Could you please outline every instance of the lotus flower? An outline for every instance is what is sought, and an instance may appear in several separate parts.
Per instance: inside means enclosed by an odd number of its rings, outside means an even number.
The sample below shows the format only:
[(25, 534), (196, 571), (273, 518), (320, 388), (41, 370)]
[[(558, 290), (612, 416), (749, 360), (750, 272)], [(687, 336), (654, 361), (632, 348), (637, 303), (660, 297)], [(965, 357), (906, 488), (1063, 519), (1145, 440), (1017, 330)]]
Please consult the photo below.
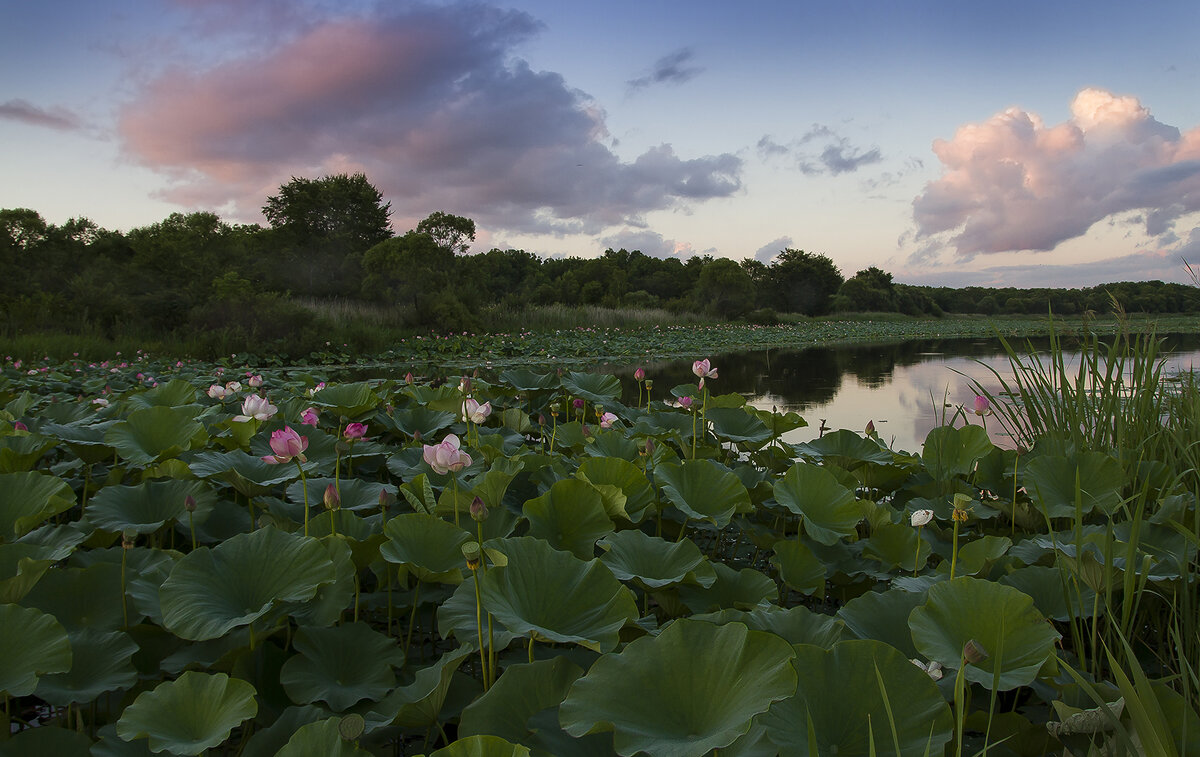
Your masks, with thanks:
[(677, 402), (677, 406), (684, 409), (689, 410), (692, 408), (693, 402), (693, 398), (690, 396), (684, 396), (679, 398)]
[(300, 436), (296, 431), (286, 425), (284, 428), (273, 432), (270, 438), (270, 446), (275, 455), (263, 456), (262, 461), (274, 464), (291, 462), (294, 458), (301, 462), (307, 462), (304, 453), (309, 443), (307, 437)]
[(106, 407), (110, 404), (108, 399), (102, 397), (100, 398), (96, 398), (91, 401), (93, 404), (99, 407)]
[(988, 399), (982, 395), (977, 395), (974, 400), (973, 414), (982, 417), (991, 414), (990, 404)]
[(306, 393), (308, 397), (314, 396), (318, 392), (325, 388), (326, 385), (325, 382), (319, 382), (313, 387), (309, 388)]
[(235, 393), (241, 390), (242, 386), (240, 382), (236, 381), (231, 381), (226, 383), (226, 388), (229, 393)]
[(242, 406), (242, 414), (233, 417), (234, 421), (244, 422), (252, 419), (262, 421), (268, 420), (277, 412), (278, 408), (270, 403), (267, 398), (255, 394), (245, 396)]
[(367, 425), (356, 422), (347, 425), (343, 432), (344, 437), (348, 440), (356, 440), (364, 438), (367, 432)]
[(716, 368), (711, 367), (710, 360), (706, 359), (695, 361), (692, 368), (693, 373), (700, 378), (717, 378), (718, 376)]
[(457, 436), (449, 433), (438, 445), (423, 445), (423, 458), (437, 474), (444, 474), (452, 471), (456, 472), (471, 464), (472, 459), (466, 452), (460, 451), (460, 442)]
[(223, 385), (217, 384), (213, 384), (208, 389), (206, 393), (211, 398), (219, 400), (223, 400), (231, 393)]
[(301, 413), (301, 421), (302, 425), (310, 425), (314, 427), (318, 425), (318, 409), (314, 407), (310, 407)]
[(248, 377), (247, 382), (248, 385), (255, 388), (260, 387), (263, 383), (263, 377), (260, 375), (253, 375)]
[(326, 486), (323, 497), (323, 503), (328, 510), (340, 509), (340, 495), (335, 485), (331, 483)]
[(635, 380), (639, 382), (643, 381), (645, 378), (645, 373), (644, 368), (640, 367), (635, 370), (634, 375)]
[(610, 429), (614, 422), (618, 420), (618, 416), (610, 412), (606, 412), (601, 416), (600, 423), (601, 428), (606, 429)]
[(923, 509), (921, 510), (917, 510), (912, 513), (910, 521), (913, 527), (922, 527), (931, 522), (934, 516), (934, 512), (929, 509)]
[(477, 425), (484, 423), (492, 410), (490, 402), (486, 402), (481, 405), (473, 398), (469, 398), (464, 401), (463, 408), (463, 417), (464, 421), (469, 421)]

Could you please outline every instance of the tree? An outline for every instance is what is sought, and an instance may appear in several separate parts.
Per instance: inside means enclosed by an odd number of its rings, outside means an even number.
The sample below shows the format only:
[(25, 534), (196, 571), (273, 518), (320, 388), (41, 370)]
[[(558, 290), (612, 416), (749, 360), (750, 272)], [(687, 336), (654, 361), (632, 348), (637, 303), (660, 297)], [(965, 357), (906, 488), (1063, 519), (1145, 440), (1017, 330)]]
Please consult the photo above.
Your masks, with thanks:
[(700, 274), (695, 293), (698, 307), (726, 319), (743, 316), (754, 307), (754, 284), (749, 274), (736, 262), (727, 258), (718, 258), (706, 264)]
[(294, 177), (268, 200), (262, 211), (271, 224), (274, 236), (274, 246), (281, 252), (276, 272), (280, 285), (316, 295), (349, 295), (359, 290), (360, 257), (367, 250), (392, 236), (389, 220), (390, 203), (384, 203), (381, 193), (360, 173), (351, 175), (339, 174), (314, 180)]
[(831, 259), (824, 255), (788, 248), (778, 254), (768, 269), (768, 306), (782, 312), (796, 312), (808, 315), (819, 315), (829, 311), (832, 299), (843, 283), (843, 277)]
[(873, 266), (856, 273), (854, 277), (844, 282), (837, 293), (844, 309), (865, 312), (885, 312), (894, 310), (896, 298), (891, 274)]
[(439, 245), (457, 254), (464, 254), (476, 237), (476, 227), (474, 221), (468, 218), (436, 211), (417, 224), (416, 231), (428, 234)]

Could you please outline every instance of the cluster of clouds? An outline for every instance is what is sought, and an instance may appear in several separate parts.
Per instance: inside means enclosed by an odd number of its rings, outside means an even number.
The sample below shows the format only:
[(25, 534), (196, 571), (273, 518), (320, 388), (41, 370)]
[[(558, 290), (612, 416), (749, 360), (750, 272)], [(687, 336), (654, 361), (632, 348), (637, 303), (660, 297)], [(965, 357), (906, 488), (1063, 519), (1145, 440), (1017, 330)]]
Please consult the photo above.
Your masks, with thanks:
[(1135, 97), (1115, 95), (1101, 89), (1083, 89), (1072, 100), (1069, 120), (1049, 127), (1037, 114), (1013, 107), (983, 122), (961, 126), (950, 140), (937, 140), (932, 147), (944, 169), (940, 178), (927, 184), (912, 205), (919, 239), (950, 245), (963, 257), (1007, 251), (1046, 251), (1083, 234), (1100, 221), (1132, 213), (1157, 246), (1183, 253), (1194, 247), (1193, 240), (1180, 238), (1175, 222), (1200, 210), (1200, 126), (1186, 132), (1158, 121)]
[(67, 131), (79, 129), (82, 124), (77, 115), (67, 109), (59, 107), (51, 108), (42, 108), (31, 103), (26, 100), (17, 98), (0, 103), (0, 119), (11, 120), (35, 126)]
[[(164, 198), (188, 206), (222, 207), (242, 220), (256, 220), (264, 200), (292, 177), (362, 170), (393, 204), (395, 224), (415, 221), (435, 207), (474, 218), (482, 225), (529, 233), (596, 233), (618, 225), (644, 226), (644, 214), (735, 194), (742, 188), (742, 159), (732, 153), (683, 158), (665, 143), (624, 161), (613, 150), (603, 110), (555, 73), (533, 70), (514, 53), (541, 25), (527, 14), (486, 5), (406, 6), (365, 16), (333, 16), (301, 25), (266, 48), (234, 55), (199, 70), (172, 68), (157, 73), (120, 111), (119, 130), (124, 150), (135, 160), (174, 179)], [(686, 49), (662, 59), (644, 82), (678, 82), (696, 74)]]
[(782, 159), (792, 161), (797, 169), (808, 175), (830, 174), (834, 176), (855, 171), (883, 160), (882, 151), (877, 147), (865, 148), (851, 144), (849, 140), (825, 124), (814, 124), (803, 136), (787, 143), (780, 143), (770, 135), (762, 136), (756, 145), (759, 156), (764, 160)]

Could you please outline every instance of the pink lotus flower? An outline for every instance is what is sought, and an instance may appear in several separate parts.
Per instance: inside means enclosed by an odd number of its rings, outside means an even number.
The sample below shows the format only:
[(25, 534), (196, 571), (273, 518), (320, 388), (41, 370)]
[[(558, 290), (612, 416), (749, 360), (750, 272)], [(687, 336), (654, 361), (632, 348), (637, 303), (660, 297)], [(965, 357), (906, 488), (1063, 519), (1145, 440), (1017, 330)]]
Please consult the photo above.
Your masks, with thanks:
[(302, 425), (309, 425), (314, 427), (318, 425), (318, 409), (314, 407), (309, 407), (301, 413), (301, 421)]
[(13, 431), (23, 431), (28, 432), (28, 428), (27, 425), (20, 421), (15, 421), (13, 424)]
[(255, 388), (260, 387), (263, 383), (263, 377), (260, 375), (251, 375), (247, 380), (248, 385)]
[(708, 358), (695, 361), (692, 368), (694, 374), (700, 378), (712, 378), (714, 379), (718, 377), (717, 369), (712, 367)]
[(279, 409), (269, 402), (267, 398), (256, 394), (246, 395), (242, 405), (243, 414), (234, 416), (233, 421), (245, 422), (253, 419), (261, 421), (269, 420)]
[(639, 382), (645, 380), (645, 373), (644, 368), (640, 367), (635, 370), (634, 375), (635, 380)]
[(274, 455), (264, 456), (261, 460), (273, 464), (289, 462), (296, 458), (299, 462), (307, 462), (304, 453), (309, 443), (307, 437), (300, 436), (296, 431), (286, 425), (284, 428), (273, 432), (269, 443)]
[(690, 396), (683, 396), (678, 399), (677, 403), (676, 403), (678, 407), (689, 410), (692, 408), (693, 402), (693, 398)]
[(973, 413), (980, 417), (991, 414), (990, 404), (987, 398), (978, 394), (974, 400)]
[(226, 383), (226, 389), (231, 393), (235, 393), (241, 390), (242, 386), (240, 382), (236, 381), (231, 381)]
[(481, 405), (474, 398), (468, 398), (464, 401), (463, 408), (463, 421), (469, 421), (478, 425), (484, 423), (493, 410), (489, 402), (486, 402)]
[(348, 440), (355, 440), (365, 438), (367, 431), (367, 427), (365, 424), (354, 422), (347, 425), (343, 432), (344, 437)]
[(205, 393), (211, 398), (219, 400), (224, 400), (230, 393), (225, 387), (219, 384), (212, 384)]
[(326, 385), (325, 382), (318, 382), (314, 387), (310, 388), (306, 392), (309, 397), (314, 396), (318, 392), (325, 388)]
[(612, 428), (613, 423), (618, 420), (618, 416), (610, 412), (606, 412), (601, 416), (600, 423), (601, 428), (606, 429)]
[(99, 407), (106, 407), (110, 404), (108, 399), (102, 397), (100, 398), (96, 398), (91, 401), (93, 404)]
[(471, 464), (472, 460), (468, 454), (460, 450), (460, 442), (457, 436), (449, 433), (438, 445), (423, 445), (423, 458), (437, 474), (444, 474), (452, 471), (456, 472)]

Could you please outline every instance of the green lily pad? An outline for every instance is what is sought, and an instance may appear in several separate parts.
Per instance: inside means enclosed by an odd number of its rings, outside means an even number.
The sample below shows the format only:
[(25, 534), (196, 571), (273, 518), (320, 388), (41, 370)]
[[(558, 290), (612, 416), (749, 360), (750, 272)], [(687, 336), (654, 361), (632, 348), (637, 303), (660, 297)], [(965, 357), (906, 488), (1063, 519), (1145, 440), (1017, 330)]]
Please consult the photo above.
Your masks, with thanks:
[(1069, 458), (1055, 455), (1042, 455), (1030, 460), (1021, 473), (1021, 482), (1039, 508), (1050, 518), (1075, 516), (1077, 493), (1084, 516), (1098, 508), (1106, 515), (1113, 515), (1121, 504), (1125, 477), (1119, 462), (1111, 456), (1101, 452), (1083, 452)]
[[(226, 453), (211, 451), (197, 453), (188, 466), (197, 477), (225, 481), (245, 496), (260, 496), (272, 491), (275, 487), (299, 477), (295, 463), (281, 464), (272, 464), (240, 450), (233, 450)], [(316, 467), (316, 463), (311, 461), (303, 465), (306, 471)]]
[(1015, 588), (1032, 598), (1038, 611), (1047, 617), (1059, 621), (1066, 621), (1091, 614), (1094, 604), (1096, 592), (1085, 584), (1072, 580), (1069, 573), (1058, 567), (1033, 565), (1014, 570), (1000, 578), (998, 582)]
[(621, 393), (620, 381), (614, 376), (602, 373), (591, 373), (571, 371), (561, 377), (561, 383), (564, 389), (574, 397), (582, 398), (590, 403), (605, 404), (617, 399)]
[(685, 583), (708, 587), (716, 581), (716, 574), (712, 566), (694, 543), (690, 540), (671, 542), (633, 529), (612, 534), (597, 542), (604, 551), (600, 558), (618, 580), (630, 582), (644, 591), (655, 591)]
[[(123, 626), (125, 613), (122, 608), (122, 594), (121, 571), (119, 563), (97, 563), (85, 568), (57, 568), (47, 572), (29, 594), (22, 600), (22, 604), (53, 614), (67, 629), (74, 632), (85, 628), (116, 630)], [(140, 618), (131, 602), (126, 601), (130, 621), (135, 622)]]
[(19, 436), (0, 436), (0, 472), (7, 473), (19, 472), (32, 470), (47, 452), (57, 446), (58, 440), (37, 434), (30, 434)]
[(171, 379), (145, 391), (130, 395), (127, 400), (130, 407), (141, 408), (160, 406), (171, 407), (193, 404), (199, 398), (199, 391), (189, 382), (182, 379)]
[(106, 431), (104, 439), (106, 444), (116, 449), (121, 457), (136, 466), (147, 466), (160, 461), (177, 457), (184, 451), (203, 445), (208, 436), (203, 425), (194, 419), (200, 407), (168, 407), (156, 406), (132, 411), (125, 420), (117, 422)]
[(875, 442), (846, 429), (839, 429), (826, 434), (815, 440), (796, 445), (797, 454), (834, 465), (844, 470), (853, 471), (867, 464), (886, 465), (893, 463), (893, 454), (882, 448)]
[(164, 626), (184, 639), (199, 640), (219, 638), (233, 628), (249, 624), (283, 602), (302, 602), (313, 598), (320, 586), (336, 579), (334, 567), (321, 543), (316, 539), (289, 534), (273, 528), (260, 528), (248, 534), (240, 534), (214, 548), (202, 547), (181, 558), (159, 590)]
[(391, 416), (396, 429), (410, 437), (414, 437), (419, 434), (423, 440), (432, 440), (441, 431), (450, 427), (457, 419), (455, 413), (436, 410), (421, 406), (394, 410)]
[(910, 659), (919, 656), (907, 621), (913, 609), (923, 604), (926, 598), (925, 592), (910, 592), (893, 588), (883, 592), (870, 591), (850, 600), (837, 611), (837, 616), (844, 620), (849, 631), (861, 639), (872, 639), (884, 642), (899, 650)]
[[(479, 637), (476, 620), (475, 576), (468, 576), (455, 590), (454, 594), (437, 608), (438, 633), (445, 638), (453, 637), (464, 644), (477, 644)], [(516, 636), (497, 619), (493, 618), (490, 643), (486, 616), (484, 616), (482, 637), (485, 648), (493, 643), (497, 650), (504, 650)]]
[(793, 513), (803, 516), (803, 529), (811, 538), (823, 544), (830, 545), (845, 537), (853, 535), (862, 516), (853, 492), (840, 484), (831, 472), (821, 467), (803, 462), (797, 462), (774, 485), (774, 496), (777, 502)]
[(917, 649), (928, 659), (940, 662), (945, 668), (957, 670), (961, 664), (964, 646), (973, 640), (987, 652), (988, 658), (965, 667), (966, 678), (991, 690), (995, 676), (997, 690), (1008, 690), (1032, 683), (1060, 636), (1035, 608), (1032, 598), (1012, 587), (967, 576), (935, 584), (929, 588), (926, 603), (913, 610), (908, 622)]
[(169, 521), (178, 520), (187, 521), (186, 499), (189, 495), (197, 502), (193, 520), (201, 522), (207, 518), (217, 496), (207, 484), (193, 480), (164, 479), (148, 481), (132, 486), (106, 486), (88, 503), (88, 518), (96, 526), (113, 532), (134, 531), (141, 534), (154, 533)]
[(825, 596), (826, 569), (824, 565), (804, 543), (794, 540), (780, 540), (775, 543), (770, 561), (780, 573), (780, 577), (789, 587), (806, 595)]
[(662, 757), (698, 757), (728, 745), (750, 729), (753, 718), (796, 690), (796, 672), (789, 663), (793, 655), (792, 647), (776, 635), (750, 630), (738, 623), (721, 626), (683, 619), (673, 622), (656, 637), (645, 636), (630, 643), (621, 653), (602, 656), (571, 688), (558, 713), (563, 728), (574, 737), (612, 729), (617, 754), (632, 755), (643, 752)]
[[(606, 510), (610, 518), (622, 517), (634, 523), (639, 523), (654, 504), (656, 498), (654, 490), (642, 469), (628, 460), (617, 457), (588, 457), (581, 462), (575, 474), (579, 478), (586, 480), (602, 492)], [(605, 487), (616, 487), (625, 498), (619, 507), (615, 506), (615, 498), (603, 494)]]
[(19, 602), (55, 562), (46, 556), (48, 550), (36, 545), (17, 542), (9, 544), (0, 544), (0, 604)]
[(476, 651), (471, 645), (463, 645), (442, 655), (436, 663), (416, 671), (413, 682), (394, 691), (383, 700), (368, 707), (357, 708), (366, 720), (366, 728), (368, 732), (384, 725), (390, 724), (405, 728), (428, 728), (439, 722), (454, 674), (463, 661)]
[(41, 676), (35, 695), (52, 704), (63, 706), (73, 703), (89, 703), (105, 692), (132, 687), (138, 680), (137, 672), (132, 663), (132, 657), (138, 650), (138, 646), (127, 633), (119, 631), (103, 631), (90, 628), (84, 628), (69, 635), (73, 664), (69, 671)]
[(932, 547), (926, 540), (919, 538), (917, 529), (906, 524), (884, 523), (873, 529), (870, 537), (862, 542), (862, 553), (864, 557), (879, 562), (883, 572), (890, 572), (898, 568), (910, 572), (919, 567), (924, 567), (932, 551)]
[(709, 409), (706, 414), (707, 420), (712, 423), (714, 433), (721, 440), (755, 445), (763, 443), (772, 438), (772, 431), (756, 415), (741, 408), (725, 408), (715, 407)]
[(750, 511), (751, 507), (748, 491), (737, 476), (710, 460), (689, 460), (679, 464), (663, 464), (655, 469), (656, 480), (662, 485), (664, 496), (690, 519), (707, 521), (719, 528), (727, 527), (736, 511)]
[(702, 620), (720, 625), (735, 622), (742, 623), (752, 630), (769, 632), (781, 637), (790, 644), (809, 644), (828, 649), (847, 636), (845, 622), (837, 617), (820, 614), (801, 606), (784, 609), (775, 605), (759, 606), (749, 611), (727, 609), (712, 613), (693, 616), (694, 620)]
[(500, 737), (488, 735), (476, 735), (462, 738), (443, 748), (439, 749), (432, 753), (429, 757), (528, 757), (531, 753), (528, 747), (517, 744), (513, 744)]
[(281, 749), (275, 753), (275, 757), (308, 757), (319, 754), (323, 757), (370, 757), (371, 753), (360, 748), (343, 738), (341, 731), (344, 717), (333, 717), (300, 726)]
[(877, 754), (910, 757), (939, 754), (954, 733), (950, 708), (931, 678), (890, 645), (872, 640), (849, 640), (836, 643), (830, 651), (809, 645), (797, 645), (792, 663), (798, 674), (798, 686), (794, 697), (774, 703), (760, 721), (767, 729), (767, 737), (785, 754), (809, 753), (815, 741), (817, 754), (844, 755), (848, 757), (872, 757)]
[(68, 671), (72, 664), (72, 650), (66, 631), (53, 616), (36, 609), (7, 604), (0, 606), (0, 648), (5, 652), (0, 657), (0, 692), (11, 697), (23, 697), (35, 691), (40, 676)]
[(225, 741), (234, 727), (255, 716), (258, 710), (254, 687), (248, 683), (221, 673), (213, 674), (187, 671), (174, 681), (162, 683), (151, 691), (143, 692), (125, 709), (117, 723), (117, 734), (127, 741), (148, 737), (150, 749), (155, 752), (167, 751), (177, 755), (196, 755)]
[(995, 448), (982, 426), (967, 425), (959, 428), (948, 426), (938, 426), (931, 430), (925, 440), (921, 456), (924, 467), (937, 480), (942, 481), (971, 472), (977, 462)]
[(289, 697), (299, 705), (323, 701), (335, 712), (340, 712), (363, 700), (378, 701), (396, 685), (392, 666), (403, 666), (404, 656), (393, 639), (373, 630), (365, 623), (350, 623), (328, 628), (303, 627), (297, 632), (293, 642), (297, 654), (288, 659), (280, 670), (279, 679)]
[(75, 494), (69, 485), (58, 477), (37, 472), (0, 473), (0, 541), (10, 541), (29, 532), (46, 520), (72, 507), (75, 503)]
[(337, 384), (325, 387), (312, 396), (311, 403), (316, 406), (332, 410), (335, 414), (352, 420), (360, 418), (378, 407), (381, 401), (367, 382), (354, 382), (356, 383)]
[(556, 708), (565, 698), (570, 687), (585, 671), (563, 656), (552, 659), (508, 666), (489, 690), (465, 708), (461, 717), (458, 734), (462, 736), (492, 734), (516, 743), (526, 742), (531, 730), (528, 726), (529, 719), (546, 708)]
[(488, 543), (508, 557), (507, 566), (494, 567), (478, 578), (484, 608), (515, 634), (561, 643), (577, 643), (601, 653), (612, 650), (618, 644), (620, 628), (638, 618), (638, 612), (632, 595), (599, 560), (583, 561), (566, 552), (556, 550), (543, 540), (532, 537), (518, 537)]
[(583, 480), (572, 478), (556, 481), (546, 493), (525, 503), (522, 510), (530, 525), (529, 535), (543, 539), (555, 548), (570, 552), (583, 561), (595, 557), (595, 541), (614, 532), (614, 525), (605, 510), (601, 496), (595, 487)]
[(772, 579), (759, 571), (749, 568), (738, 570), (721, 563), (712, 563), (717, 580), (707, 587), (682, 584), (678, 589), (680, 600), (694, 613), (710, 612), (722, 609), (750, 610), (778, 601), (778, 586)]
[[(397, 495), (398, 491), (395, 485), (355, 478), (343, 478), (335, 484), (340, 500), (341, 510), (364, 511), (379, 509), (380, 491), (386, 491), (391, 495)], [(323, 502), (324, 494), (328, 485), (336, 483), (334, 478), (316, 477), (308, 477), (307, 482), (307, 490), (310, 506)], [(287, 496), (290, 501), (297, 503), (304, 503), (304, 488), (299, 480), (294, 480), (287, 488)], [(296, 466), (291, 465), (293, 472)]]
[(470, 533), (438, 517), (421, 513), (406, 513), (389, 519), (384, 531), (389, 540), (380, 546), (380, 555), (387, 561), (405, 566), (422, 581), (457, 584), (462, 582), (462, 570), (466, 564), (461, 551), (462, 545), (472, 539)]

